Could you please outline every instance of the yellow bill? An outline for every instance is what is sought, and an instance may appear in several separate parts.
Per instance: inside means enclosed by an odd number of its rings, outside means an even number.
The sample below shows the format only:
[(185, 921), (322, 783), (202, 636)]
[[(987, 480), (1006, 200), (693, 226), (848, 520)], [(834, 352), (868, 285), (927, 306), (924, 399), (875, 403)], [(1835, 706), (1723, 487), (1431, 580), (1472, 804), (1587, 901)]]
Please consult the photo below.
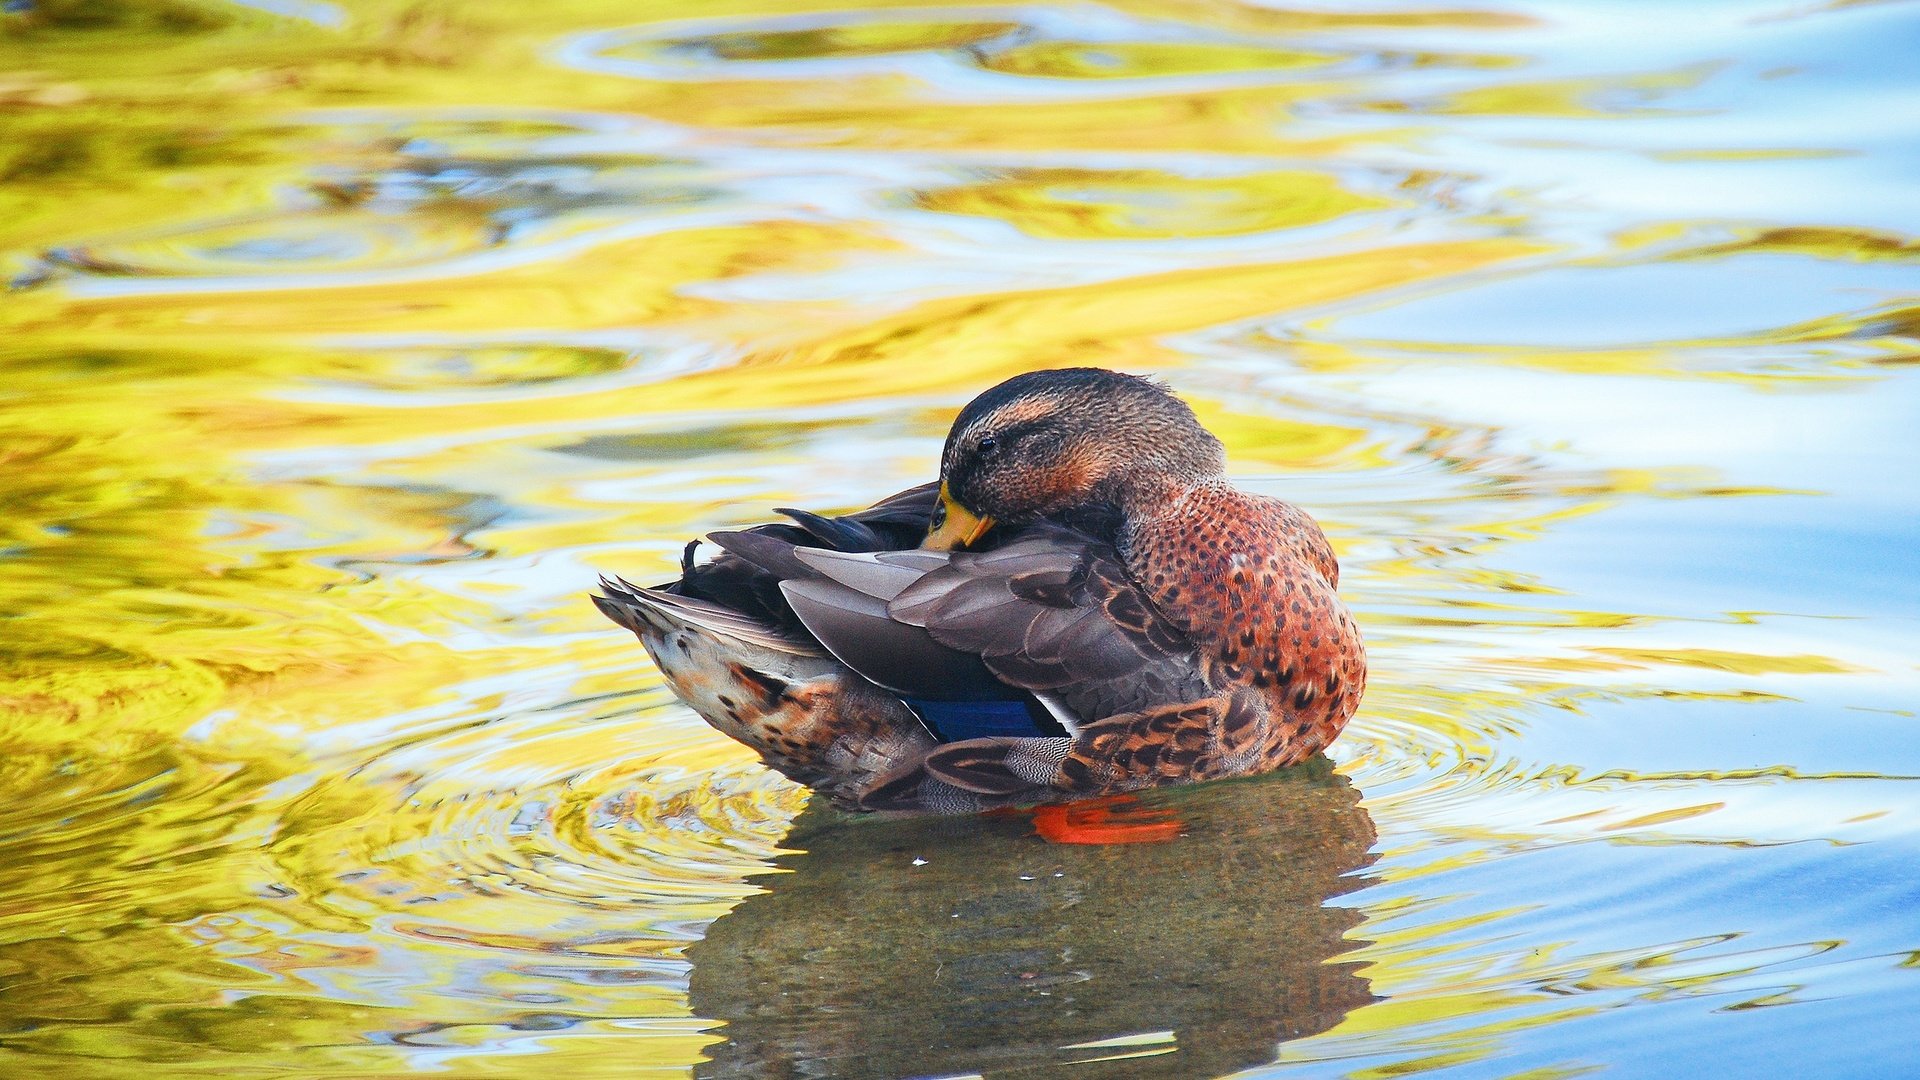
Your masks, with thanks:
[(977, 515), (957, 502), (943, 482), (940, 492), (940, 499), (934, 510), (928, 534), (921, 544), (922, 549), (939, 550), (951, 550), (970, 547), (981, 539), (995, 523), (993, 517)]

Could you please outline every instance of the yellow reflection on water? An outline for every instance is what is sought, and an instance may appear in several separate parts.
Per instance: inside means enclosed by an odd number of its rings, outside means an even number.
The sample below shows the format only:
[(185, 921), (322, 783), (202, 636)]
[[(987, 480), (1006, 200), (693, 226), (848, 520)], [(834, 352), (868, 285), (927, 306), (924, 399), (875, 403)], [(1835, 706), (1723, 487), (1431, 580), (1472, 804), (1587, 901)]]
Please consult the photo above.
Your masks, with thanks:
[(1346, 191), (1333, 176), (1311, 173), (1285, 173), (1215, 178), (1189, 178), (1153, 172), (1105, 172), (1081, 169), (1019, 170), (988, 182), (932, 193), (921, 201), (930, 209), (1003, 218), (1030, 235), (1054, 239), (1175, 238), (1253, 233), (1313, 224), (1353, 212), (1383, 207), (1384, 201)]

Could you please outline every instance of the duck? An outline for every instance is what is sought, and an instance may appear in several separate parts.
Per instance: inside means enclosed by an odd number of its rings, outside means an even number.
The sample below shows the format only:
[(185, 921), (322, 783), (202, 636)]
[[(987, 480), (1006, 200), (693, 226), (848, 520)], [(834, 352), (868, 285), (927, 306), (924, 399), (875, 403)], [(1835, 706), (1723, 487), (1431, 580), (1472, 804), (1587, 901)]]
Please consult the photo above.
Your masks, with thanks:
[(984, 391), (959, 412), (944, 443), (937, 479), (841, 516), (777, 507), (784, 520), (732, 531), (686, 544), (678, 579), (645, 588), (608, 576), (592, 600), (611, 621), (636, 634), (670, 689), (716, 730), (753, 749), (768, 766), (850, 810), (966, 813), (1112, 797), (1170, 784), (1250, 775), (1290, 767), (1324, 751), (1352, 719), (1366, 687), (1366, 651), (1357, 625), (1338, 593), (1340, 568), (1323, 530), (1306, 511), (1280, 499), (1239, 489), (1227, 477), (1225, 447), (1169, 387), (1145, 377), (1089, 367), (1028, 371)]

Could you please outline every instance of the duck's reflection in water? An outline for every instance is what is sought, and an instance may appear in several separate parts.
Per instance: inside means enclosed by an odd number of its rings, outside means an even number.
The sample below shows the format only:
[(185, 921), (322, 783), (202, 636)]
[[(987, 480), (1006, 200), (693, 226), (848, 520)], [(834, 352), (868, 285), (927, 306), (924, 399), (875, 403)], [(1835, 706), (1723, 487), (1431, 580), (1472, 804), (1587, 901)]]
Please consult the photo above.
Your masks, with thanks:
[(1328, 900), (1362, 886), (1376, 832), (1351, 783), (1318, 760), (1277, 775), (1156, 792), (1146, 804), (1175, 814), (1185, 827), (1169, 842), (1095, 846), (1049, 843), (1036, 837), (1028, 817), (857, 819), (815, 805), (798, 820), (788, 845), (806, 851), (779, 860), (792, 873), (765, 880), (770, 889), (718, 920), (690, 951), (693, 1012), (726, 1022), (698, 1075), (706, 1077), (895, 1077), (1008, 1072), (1050, 1063), (1087, 1062), (1075, 1075), (1210, 1077), (1274, 1059), (1279, 1042), (1326, 1030), (1373, 997), (1355, 965), (1333, 959), (1359, 944), (1346, 936), (1362, 917)]

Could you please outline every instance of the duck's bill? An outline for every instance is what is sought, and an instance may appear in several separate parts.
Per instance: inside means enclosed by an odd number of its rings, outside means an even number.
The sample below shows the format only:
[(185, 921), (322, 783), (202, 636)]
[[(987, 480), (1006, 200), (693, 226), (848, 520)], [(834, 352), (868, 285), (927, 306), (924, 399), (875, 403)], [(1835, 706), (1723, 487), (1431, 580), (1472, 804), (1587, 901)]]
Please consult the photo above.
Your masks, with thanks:
[(939, 550), (951, 550), (968, 548), (978, 542), (994, 524), (993, 517), (976, 515), (957, 502), (943, 483), (928, 534), (921, 544), (922, 549)]

